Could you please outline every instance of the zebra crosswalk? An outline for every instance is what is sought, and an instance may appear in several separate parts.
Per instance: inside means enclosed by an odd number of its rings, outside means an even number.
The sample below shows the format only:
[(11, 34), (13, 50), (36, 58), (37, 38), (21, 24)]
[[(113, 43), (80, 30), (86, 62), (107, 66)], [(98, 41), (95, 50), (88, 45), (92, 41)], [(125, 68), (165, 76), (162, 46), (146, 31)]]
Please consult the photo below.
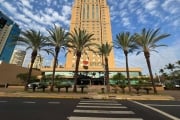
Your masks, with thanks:
[(128, 109), (128, 107), (121, 104), (114, 100), (81, 100), (77, 105), (73, 112), (72, 116), (68, 117), (68, 120), (143, 120), (142, 118), (138, 117), (137, 117), (136, 113)]

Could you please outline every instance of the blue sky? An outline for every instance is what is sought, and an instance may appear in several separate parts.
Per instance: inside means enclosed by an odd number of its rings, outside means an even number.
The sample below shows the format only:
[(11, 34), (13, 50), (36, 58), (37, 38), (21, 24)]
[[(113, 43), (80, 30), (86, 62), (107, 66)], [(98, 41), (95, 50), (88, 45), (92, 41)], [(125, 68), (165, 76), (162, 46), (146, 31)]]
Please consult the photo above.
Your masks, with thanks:
[[(132, 33), (136, 32), (140, 32), (142, 28), (150, 28), (154, 29), (157, 28), (161, 28), (161, 33), (168, 33), (172, 35), (164, 40), (160, 43), (168, 45), (168, 47), (162, 47), (157, 49), (160, 53), (151, 53), (151, 57), (152, 67), (154, 72), (158, 73), (159, 69), (165, 67), (163, 66), (169, 63), (173, 63), (180, 59), (180, 53), (179, 55), (180, 47), (180, 11), (180, 0), (106, 0), (110, 8), (111, 20), (113, 39), (115, 39), (116, 34), (121, 32), (128, 31)], [(42, 31), (44, 33), (46, 33), (46, 29), (50, 27), (54, 24), (59, 25), (63, 27), (68, 31), (70, 22), (71, 14), (71, 8), (73, 4), (73, 0), (0, 0), (0, 10), (15, 21), (19, 25), (22, 30), (25, 30), (31, 28)], [(136, 53), (134, 53), (129, 55), (129, 63), (130, 67), (141, 67), (144, 74), (148, 73), (146, 63), (143, 54), (136, 56)], [(121, 50), (114, 50), (115, 58), (115, 62), (117, 67), (125, 67), (125, 59), (123, 54)], [(44, 63), (46, 65), (51, 64), (51, 60), (52, 56), (48, 56), (46, 53), (41, 53), (45, 56)], [(59, 62), (63, 64), (65, 60), (64, 54), (60, 54), (59, 58)], [(30, 55), (29, 53), (26, 57), (26, 61), (24, 65), (26, 66), (29, 61)], [(16, 47), (19, 49), (24, 49), (20, 47)]]

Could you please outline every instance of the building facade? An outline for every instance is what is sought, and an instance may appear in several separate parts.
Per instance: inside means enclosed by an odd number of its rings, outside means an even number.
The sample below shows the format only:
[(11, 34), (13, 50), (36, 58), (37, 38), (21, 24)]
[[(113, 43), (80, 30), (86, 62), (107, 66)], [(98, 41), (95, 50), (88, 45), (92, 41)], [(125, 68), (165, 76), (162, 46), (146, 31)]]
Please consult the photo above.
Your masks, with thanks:
[[(0, 85), (3, 85), (8, 83), (8, 84), (13, 86), (14, 85), (24, 85), (25, 83), (25, 81), (20, 79), (20, 78), (17, 77), (17, 75), (22, 74), (28, 74), (29, 70), (30, 69), (26, 68), (12, 64), (8, 64), (1, 61), (0, 62), (0, 74), (1, 78), (0, 81)], [(32, 72), (32, 76), (39, 76), (41, 75), (41, 71), (37, 70), (34, 70), (33, 68)]]
[[(33, 65), (33, 68), (40, 69), (41, 69), (41, 68), (43, 64), (43, 58), (39, 55), (37, 55)], [(30, 67), (30, 64), (29, 65)]]
[(11, 44), (13, 39), (13, 36), (19, 36), (20, 32), (19, 26), (15, 23), (8, 17), (0, 11), (0, 60), (5, 61), (3, 62), (9, 63), (14, 49), (15, 47), (16, 46)]
[[(112, 37), (111, 26), (109, 8), (107, 4), (106, 0), (74, 0), (74, 4), (72, 8), (71, 22), (70, 25), (70, 31), (73, 31), (75, 27), (76, 28), (84, 29), (88, 32), (94, 34), (94, 38), (96, 43), (100, 44), (108, 42), (108, 43), (112, 43)], [(103, 84), (104, 82), (104, 72), (105, 70), (103, 65), (102, 56), (100, 56), (89, 51), (86, 51), (88, 55), (83, 54), (81, 57), (79, 68), (79, 74), (81, 75), (90, 77), (92, 82), (93, 81), (97, 83), (94, 84)], [(66, 62), (63, 68), (62, 67), (58, 67), (57, 66), (55, 75), (62, 76), (68, 78), (73, 78), (75, 69), (75, 65), (76, 57), (72, 52), (67, 54)], [(110, 79), (115, 75), (118, 73), (121, 73), (126, 76), (126, 68), (116, 68), (114, 58), (114, 54), (113, 49), (109, 56), (109, 75)], [(129, 68), (130, 76), (132, 78), (139, 77), (141, 74), (141, 68)], [(52, 75), (53, 67), (48, 66), (40, 68), (42, 69), (40, 70), (46, 74), (44, 75)], [(88, 66), (87, 68), (84, 66)]]
[[(94, 41), (95, 43), (102, 44), (106, 42), (111, 43), (112, 43), (112, 36), (110, 19), (109, 8), (107, 4), (106, 5), (106, 0), (75, 0), (72, 9), (71, 22), (70, 27), (70, 31), (72, 31), (75, 29), (73, 28), (78, 28), (86, 30), (89, 33), (95, 34), (93, 35)], [(88, 69), (102, 69), (104, 66), (102, 56), (101, 56), (89, 51), (85, 51), (87, 52), (87, 54), (83, 54), (80, 61), (80, 65), (79, 68), (81, 69), (86, 68), (83, 66), (88, 66)], [(72, 53), (67, 53), (67, 58), (65, 66), (65, 68), (75, 68), (75, 66), (76, 56)], [(115, 67), (114, 63), (115, 63), (114, 59), (114, 55), (113, 50), (112, 50), (109, 56), (109, 64), (110, 68), (114, 68)]]
[(26, 53), (25, 51), (19, 50), (14, 50), (10, 61), (10, 64), (16, 64), (18, 66), (22, 66), (23, 64)]

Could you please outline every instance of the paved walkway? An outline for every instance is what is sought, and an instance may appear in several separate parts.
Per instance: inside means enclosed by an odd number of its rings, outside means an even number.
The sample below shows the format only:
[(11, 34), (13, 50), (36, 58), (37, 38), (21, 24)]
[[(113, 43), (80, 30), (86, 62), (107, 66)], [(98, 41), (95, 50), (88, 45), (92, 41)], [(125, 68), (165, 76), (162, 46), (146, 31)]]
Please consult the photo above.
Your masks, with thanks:
[[(138, 95), (134, 93), (130, 95), (128, 94), (124, 94), (120, 93), (116, 94), (114, 93), (106, 94), (102, 94), (95, 92), (87, 93), (81, 93), (80, 91), (77, 93), (70, 92), (66, 93), (67, 92), (63, 91), (59, 93), (56, 91), (53, 93), (49, 92), (49, 90), (48, 90), (44, 93), (39, 90), (38, 91), (33, 93), (32, 90), (27, 91), (29, 92), (24, 92), (23, 89), (23, 87), (11, 87), (7, 88), (0, 88), (0, 97), (28, 97), (45, 98), (72, 98), (76, 99), (83, 98), (102, 99), (113, 99), (130, 100), (176, 100), (180, 100), (180, 95), (179, 93), (180, 91), (165, 91), (161, 92), (157, 95), (151, 94), (148, 95), (144, 94), (140, 94)], [(87, 91), (86, 89), (85, 91)]]
[(173, 97), (175, 98), (173, 99), (180, 100), (180, 90), (166, 90), (160, 93), (163, 95), (169, 95)]

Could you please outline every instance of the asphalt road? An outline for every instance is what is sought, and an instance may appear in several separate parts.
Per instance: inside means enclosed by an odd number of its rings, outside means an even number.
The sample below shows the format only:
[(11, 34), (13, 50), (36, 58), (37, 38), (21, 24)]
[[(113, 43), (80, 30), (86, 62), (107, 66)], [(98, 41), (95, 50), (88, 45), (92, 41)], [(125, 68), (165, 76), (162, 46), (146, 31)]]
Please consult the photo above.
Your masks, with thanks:
[(180, 118), (180, 101), (137, 101), (139, 102), (154, 108), (162, 111), (169, 114), (174, 116), (178, 118)]
[(70, 116), (74, 108), (78, 102), (80, 100), (68, 99), (43, 99), (25, 98), (0, 98), (0, 120), (66, 120), (67, 117)]
[[(180, 101), (141, 101), (133, 102), (135, 101), (117, 100), (106, 100), (76, 99), (46, 99), (24, 98), (0, 98), (0, 120), (169, 120), (171, 119), (166, 116), (169, 115), (169, 114), (179, 119), (178, 117), (180, 117), (178, 113), (180, 109)], [(158, 112), (144, 106), (142, 105), (146, 105), (168, 113), (165, 115), (163, 115)], [(158, 105), (163, 105), (161, 106), (156, 106)], [(169, 106), (172, 105), (174, 106)]]

